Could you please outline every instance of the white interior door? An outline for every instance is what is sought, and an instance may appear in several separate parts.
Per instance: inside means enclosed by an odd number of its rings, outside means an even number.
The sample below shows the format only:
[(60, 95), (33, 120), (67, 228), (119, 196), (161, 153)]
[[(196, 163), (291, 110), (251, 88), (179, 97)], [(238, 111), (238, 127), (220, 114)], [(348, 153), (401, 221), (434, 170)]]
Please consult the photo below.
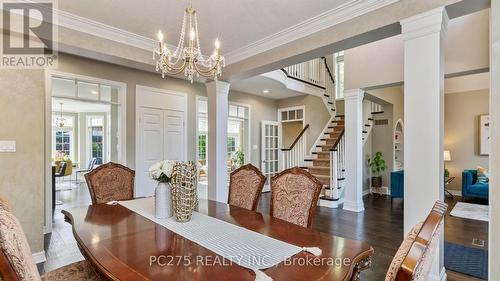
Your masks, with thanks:
[(135, 197), (150, 196), (154, 193), (155, 183), (149, 176), (148, 170), (151, 165), (164, 159), (164, 136), (165, 132), (164, 119), (164, 110), (141, 107), (138, 113), (139, 117), (138, 142), (136, 146), (138, 150), (137, 153), (138, 157), (137, 161), (138, 165), (136, 168), (136, 188)]
[(266, 182), (264, 187), (264, 191), (269, 191), (270, 189), (271, 178), (279, 172), (279, 163), (280, 141), (280, 123), (273, 121), (262, 121), (262, 131), (261, 138), (262, 136), (261, 149), (261, 170), (266, 177)]
[(186, 129), (185, 124), (187, 108), (187, 99), (185, 94), (140, 86), (137, 86), (136, 97), (136, 111), (137, 117), (136, 124), (137, 128), (136, 145), (136, 174), (135, 197), (152, 196), (156, 187), (156, 182), (151, 179), (148, 172), (150, 166), (159, 161), (165, 160), (186, 161), (187, 148), (186, 139)]
[(184, 148), (186, 140), (184, 139), (185, 133), (184, 123), (185, 123), (184, 117), (184, 113), (176, 111), (169, 110), (165, 110), (164, 112), (165, 136), (164, 141), (165, 153), (164, 151), (165, 159), (179, 161), (185, 161), (184, 151), (183, 146)]

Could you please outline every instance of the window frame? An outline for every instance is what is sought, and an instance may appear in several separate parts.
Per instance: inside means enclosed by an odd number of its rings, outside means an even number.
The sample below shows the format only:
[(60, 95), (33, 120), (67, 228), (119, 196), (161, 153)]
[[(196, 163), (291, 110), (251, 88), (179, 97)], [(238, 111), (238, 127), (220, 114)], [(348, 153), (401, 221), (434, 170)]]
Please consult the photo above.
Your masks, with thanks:
[[(337, 100), (341, 100), (344, 99), (344, 91), (345, 71), (345, 67), (344, 52), (342, 51), (334, 54), (335, 70), (335, 77), (336, 81), (335, 86), (335, 95)], [(340, 75), (340, 68), (342, 68), (342, 75)], [(342, 85), (342, 90), (341, 88)]]

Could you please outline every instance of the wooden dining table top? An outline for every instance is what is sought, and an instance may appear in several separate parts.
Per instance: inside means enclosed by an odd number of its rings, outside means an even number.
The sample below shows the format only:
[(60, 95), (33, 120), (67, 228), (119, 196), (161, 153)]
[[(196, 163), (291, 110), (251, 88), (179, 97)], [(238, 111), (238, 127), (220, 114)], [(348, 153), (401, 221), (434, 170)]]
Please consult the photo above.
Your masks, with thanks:
[[(103, 276), (110, 280), (255, 280), (255, 273), (251, 270), (230, 262), (215, 253), (120, 205), (97, 204), (62, 211), (67, 222), (72, 224), (73, 232), (81, 252)], [(256, 212), (209, 200), (200, 200), (196, 211), (218, 219), (300, 247), (318, 247), (323, 251), (319, 257), (303, 251), (290, 259), (263, 271), (275, 280), (358, 280), (360, 272), (371, 265), (372, 247), (363, 242), (322, 233), (310, 228), (306, 228)]]

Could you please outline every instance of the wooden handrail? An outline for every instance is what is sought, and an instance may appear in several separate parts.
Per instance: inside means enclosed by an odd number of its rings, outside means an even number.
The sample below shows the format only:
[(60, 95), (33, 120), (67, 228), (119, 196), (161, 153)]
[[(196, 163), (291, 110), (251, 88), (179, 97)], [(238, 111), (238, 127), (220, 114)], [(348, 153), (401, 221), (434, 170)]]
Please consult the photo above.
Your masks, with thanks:
[(334, 144), (330, 150), (331, 151), (336, 151), (336, 148), (341, 140), (345, 132), (345, 128), (344, 130), (343, 128), (339, 136)]
[(291, 75), (283, 68), (280, 70), (283, 71), (287, 77), (288, 78), (304, 83), (324, 90), (327, 88), (322, 86), (321, 86), (308, 81), (303, 80), (299, 78), (295, 77)]
[(309, 127), (309, 124), (307, 124), (302, 130), (300, 133), (289, 148), (284, 148), (280, 150), (282, 151), (291, 151), (298, 142), (302, 136)]
[(334, 79), (332, 74), (330, 70), (326, 61), (326, 57), (322, 57), (323, 61), (324, 61), (325, 67), (327, 71), (332, 82), (335, 84), (335, 79)]

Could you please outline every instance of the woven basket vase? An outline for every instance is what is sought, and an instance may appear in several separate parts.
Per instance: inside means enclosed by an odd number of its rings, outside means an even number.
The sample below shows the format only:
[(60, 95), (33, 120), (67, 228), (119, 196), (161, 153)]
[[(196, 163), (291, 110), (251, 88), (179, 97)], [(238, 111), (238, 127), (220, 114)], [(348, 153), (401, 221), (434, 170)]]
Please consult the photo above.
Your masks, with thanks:
[(191, 220), (192, 212), (196, 208), (198, 203), (197, 188), (197, 169), (195, 163), (190, 161), (186, 163), (176, 163), (173, 168), (172, 179), (171, 183), (172, 189), (172, 206), (175, 217), (178, 222), (187, 222)]

